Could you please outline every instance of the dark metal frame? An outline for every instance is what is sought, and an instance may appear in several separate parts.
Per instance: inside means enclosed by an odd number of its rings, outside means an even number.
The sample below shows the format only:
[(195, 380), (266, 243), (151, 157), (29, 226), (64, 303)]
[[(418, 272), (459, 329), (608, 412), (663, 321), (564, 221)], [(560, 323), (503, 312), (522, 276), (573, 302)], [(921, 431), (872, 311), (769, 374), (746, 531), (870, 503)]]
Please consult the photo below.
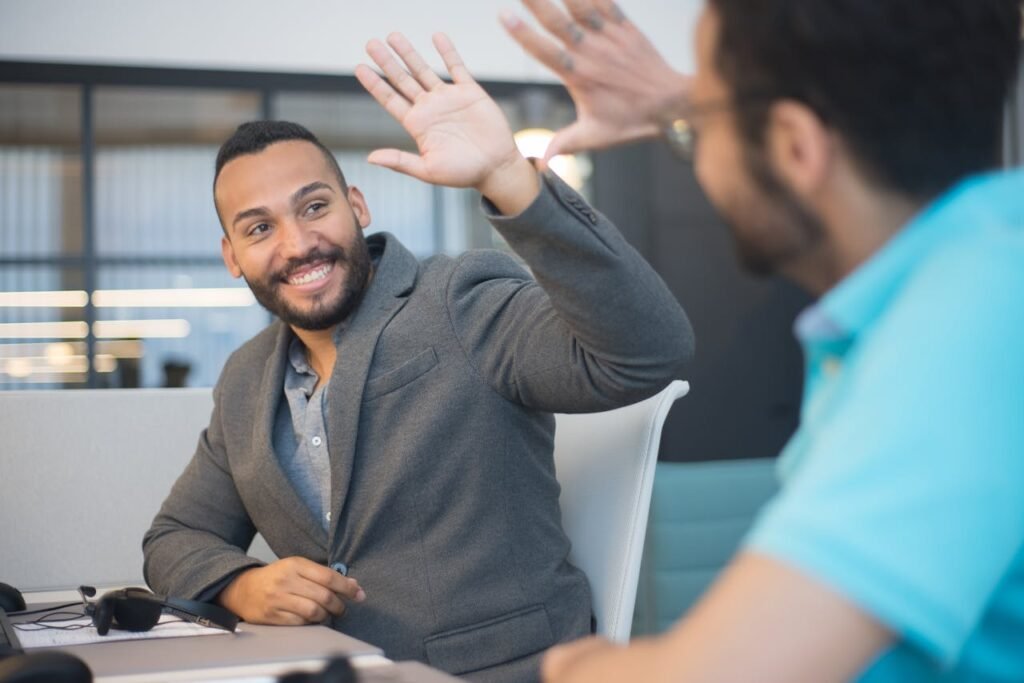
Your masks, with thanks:
[[(50, 84), (156, 87), (177, 87), (256, 90), (263, 93), (265, 113), (272, 93), (282, 91), (312, 91), (342, 93), (366, 93), (355, 77), (350, 75), (173, 68), (8, 61), (0, 60), (0, 82)], [(481, 84), (490, 95), (496, 98), (514, 97), (526, 89), (540, 89), (549, 91), (564, 102), (570, 102), (561, 85), (482, 80)]]
[(1004, 143), (1003, 147), (1004, 159), (1004, 165), (1008, 167), (1021, 165), (1024, 161), (1024, 54), (1022, 54), (1021, 65), (1015, 85), (1012, 91), (1006, 113), (1006, 121), (1004, 127)]

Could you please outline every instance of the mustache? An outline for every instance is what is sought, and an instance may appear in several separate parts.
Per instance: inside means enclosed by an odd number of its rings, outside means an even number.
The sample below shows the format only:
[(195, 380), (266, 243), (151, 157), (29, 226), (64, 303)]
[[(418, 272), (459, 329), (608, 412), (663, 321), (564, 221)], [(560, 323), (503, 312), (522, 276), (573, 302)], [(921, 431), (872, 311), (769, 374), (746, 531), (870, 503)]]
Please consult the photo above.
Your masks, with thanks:
[(345, 262), (347, 259), (344, 249), (338, 246), (333, 246), (327, 249), (315, 248), (302, 257), (294, 257), (288, 260), (286, 264), (280, 269), (277, 275), (278, 279), (284, 280), (291, 276), (295, 271), (312, 264), (321, 261), (336, 261), (340, 263)]

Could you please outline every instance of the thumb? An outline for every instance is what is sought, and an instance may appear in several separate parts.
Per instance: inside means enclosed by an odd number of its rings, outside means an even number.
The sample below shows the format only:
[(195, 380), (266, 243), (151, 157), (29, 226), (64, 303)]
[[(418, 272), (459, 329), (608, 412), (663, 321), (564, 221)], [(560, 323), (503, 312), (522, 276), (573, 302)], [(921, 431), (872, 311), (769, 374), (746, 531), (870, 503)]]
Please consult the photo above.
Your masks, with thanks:
[(544, 160), (548, 161), (559, 154), (568, 154), (582, 151), (594, 146), (593, 142), (587, 140), (586, 129), (577, 121), (556, 132), (545, 152)]
[(367, 162), (376, 165), (383, 167), (429, 182), (426, 177), (426, 167), (422, 157), (408, 152), (396, 149), (378, 149), (370, 153), (367, 158)]

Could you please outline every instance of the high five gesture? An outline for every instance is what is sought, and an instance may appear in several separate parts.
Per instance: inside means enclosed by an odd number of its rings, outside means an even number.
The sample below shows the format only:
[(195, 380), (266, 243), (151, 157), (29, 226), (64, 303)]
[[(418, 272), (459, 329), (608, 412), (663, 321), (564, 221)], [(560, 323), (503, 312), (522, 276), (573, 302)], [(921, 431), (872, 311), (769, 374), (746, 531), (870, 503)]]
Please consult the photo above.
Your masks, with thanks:
[(494, 203), (503, 214), (518, 214), (529, 205), (539, 192), (539, 181), (533, 166), (517, 151), (507, 119), (498, 106), (471, 76), (451, 41), (444, 34), (435, 34), (433, 42), (453, 80), (449, 84), (436, 75), (402, 34), (391, 34), (385, 44), (378, 40), (368, 42), (367, 52), (384, 74), (385, 79), (366, 65), (359, 65), (355, 73), (361, 84), (411, 135), (418, 147), (418, 154), (395, 149), (379, 149), (370, 154), (368, 161), (434, 184), (475, 188)]

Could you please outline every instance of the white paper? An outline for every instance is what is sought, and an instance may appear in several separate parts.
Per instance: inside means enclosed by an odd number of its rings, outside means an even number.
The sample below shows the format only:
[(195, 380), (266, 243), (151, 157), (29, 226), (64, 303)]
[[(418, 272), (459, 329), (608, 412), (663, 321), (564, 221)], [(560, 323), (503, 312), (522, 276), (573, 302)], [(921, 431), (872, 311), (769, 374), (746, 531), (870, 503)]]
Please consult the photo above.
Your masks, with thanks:
[(127, 631), (111, 628), (106, 635), (100, 636), (92, 624), (90, 616), (49, 623), (53, 625), (66, 626), (85, 626), (85, 628), (68, 629), (46, 628), (44, 624), (25, 622), (13, 624), (22, 647), (26, 649), (49, 647), (58, 647), (125, 640), (135, 640), (161, 638), (220, 635), (230, 633), (225, 630), (207, 627), (184, 621), (172, 615), (163, 615), (157, 625), (151, 630), (140, 632)]

